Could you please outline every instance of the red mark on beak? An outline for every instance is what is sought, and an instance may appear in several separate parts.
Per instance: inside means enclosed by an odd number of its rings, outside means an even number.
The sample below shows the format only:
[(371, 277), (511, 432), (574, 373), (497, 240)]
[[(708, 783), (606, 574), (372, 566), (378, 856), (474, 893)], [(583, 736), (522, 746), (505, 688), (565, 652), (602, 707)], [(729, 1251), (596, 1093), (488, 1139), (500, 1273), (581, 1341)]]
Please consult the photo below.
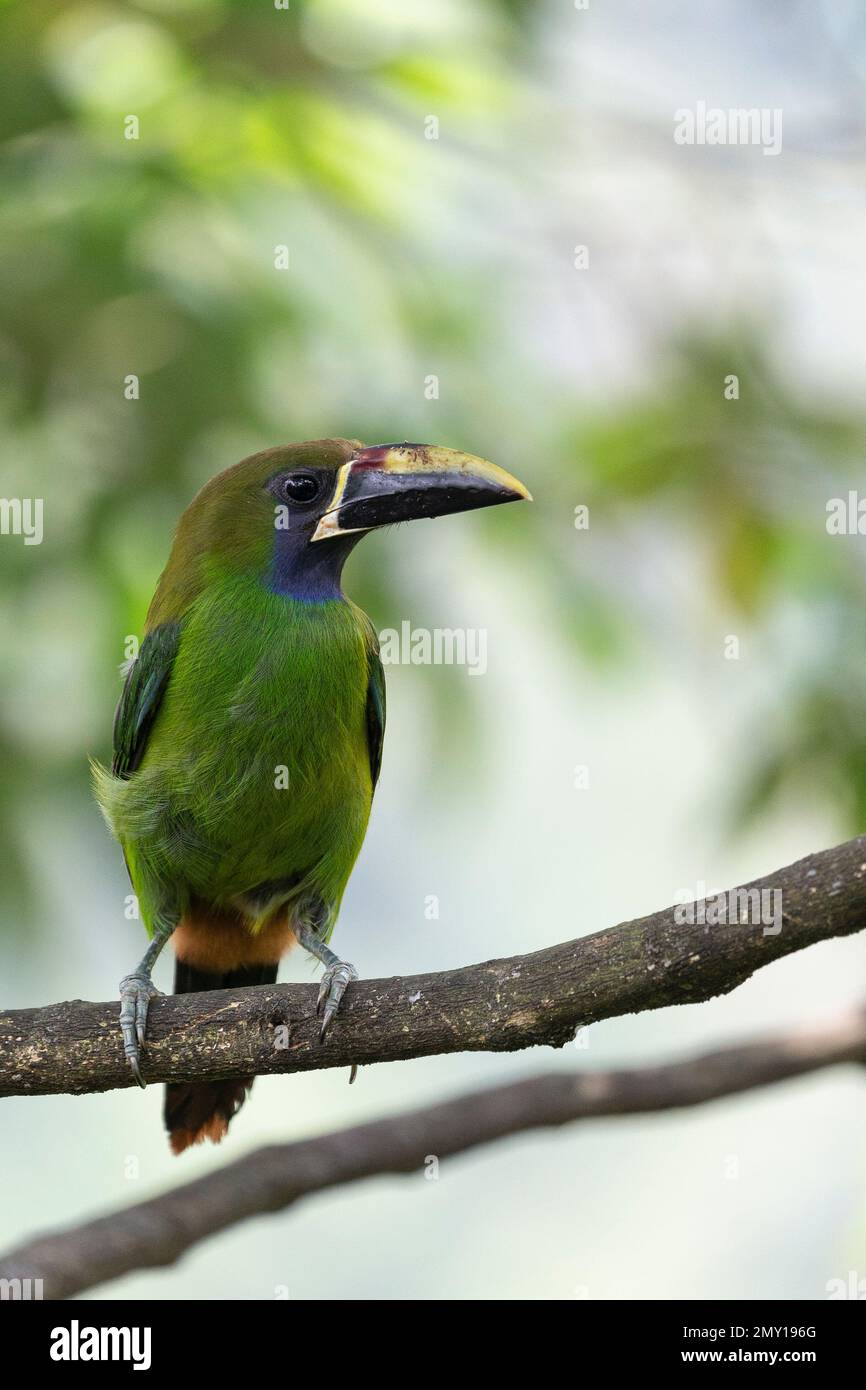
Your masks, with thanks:
[(353, 467), (364, 468), (374, 468), (383, 464), (391, 451), (396, 450), (406, 451), (411, 457), (412, 453), (425, 449), (424, 445), (405, 442), (397, 444), (394, 443), (368, 447), (361, 450), (351, 460)]

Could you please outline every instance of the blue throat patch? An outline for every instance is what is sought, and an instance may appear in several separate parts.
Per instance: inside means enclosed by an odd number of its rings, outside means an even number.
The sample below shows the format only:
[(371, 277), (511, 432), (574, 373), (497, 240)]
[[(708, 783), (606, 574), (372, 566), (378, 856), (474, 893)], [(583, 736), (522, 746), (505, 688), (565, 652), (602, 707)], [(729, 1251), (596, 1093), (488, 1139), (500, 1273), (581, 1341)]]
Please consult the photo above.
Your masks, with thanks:
[(269, 586), (272, 592), (304, 602), (316, 603), (342, 599), (342, 570), (348, 555), (363, 532), (311, 543), (305, 528), (276, 530), (273, 560)]

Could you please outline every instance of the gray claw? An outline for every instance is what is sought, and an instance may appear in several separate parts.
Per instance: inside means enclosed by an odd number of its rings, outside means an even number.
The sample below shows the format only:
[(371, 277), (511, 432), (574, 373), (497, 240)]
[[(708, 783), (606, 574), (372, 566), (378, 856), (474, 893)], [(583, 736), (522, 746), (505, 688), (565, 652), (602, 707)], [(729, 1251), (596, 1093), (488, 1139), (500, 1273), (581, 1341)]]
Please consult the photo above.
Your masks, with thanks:
[(124, 977), (120, 983), (120, 1020), (125, 1057), (135, 1080), (140, 1087), (145, 1088), (146, 1084), (141, 1072), (140, 1051), (144, 1043), (149, 1005), (151, 999), (160, 994), (148, 975), (140, 971)]
[(317, 1014), (322, 1016), (320, 1040), (324, 1039), (339, 1008), (348, 984), (358, 979), (358, 973), (353, 965), (340, 961), (326, 970), (322, 978), (317, 1001)]

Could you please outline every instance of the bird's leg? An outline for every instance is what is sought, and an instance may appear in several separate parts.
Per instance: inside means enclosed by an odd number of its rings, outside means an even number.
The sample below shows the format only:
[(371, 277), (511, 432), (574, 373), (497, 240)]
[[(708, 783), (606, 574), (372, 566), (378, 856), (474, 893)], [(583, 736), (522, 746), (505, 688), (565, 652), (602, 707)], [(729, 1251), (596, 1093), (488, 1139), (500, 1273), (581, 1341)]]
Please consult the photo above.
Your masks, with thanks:
[(322, 978), (317, 1003), (317, 1013), (322, 1019), (320, 1037), (323, 1041), (336, 1013), (349, 983), (358, 979), (358, 972), (353, 965), (343, 961), (325, 944), (314, 925), (307, 921), (302, 921), (296, 926), (295, 931), (299, 943), (325, 966), (325, 972)]
[(121, 1006), (120, 1011), (120, 1022), (126, 1059), (134, 1078), (143, 1089), (146, 1084), (141, 1073), (140, 1060), (140, 1050), (144, 1042), (150, 1000), (161, 993), (152, 982), (151, 971), (161, 951), (177, 925), (177, 918), (158, 917), (155, 924), (153, 936), (143, 957), (133, 972), (122, 979), (119, 988)]

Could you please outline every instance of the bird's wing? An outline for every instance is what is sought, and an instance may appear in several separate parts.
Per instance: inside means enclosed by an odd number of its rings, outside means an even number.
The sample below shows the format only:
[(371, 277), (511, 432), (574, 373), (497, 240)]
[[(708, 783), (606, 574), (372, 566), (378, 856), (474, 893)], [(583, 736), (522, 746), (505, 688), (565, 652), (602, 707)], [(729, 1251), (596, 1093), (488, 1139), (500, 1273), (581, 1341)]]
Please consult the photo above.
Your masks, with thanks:
[(373, 632), (372, 642), (369, 648), (369, 677), (366, 712), (368, 743), (372, 784), (374, 792), (379, 777), (386, 720), (386, 693), (384, 672), (379, 653), (378, 640)]
[(112, 773), (117, 777), (127, 780), (139, 765), (144, 754), (149, 734), (159, 709), (162, 697), (167, 686), (180, 638), (180, 623), (167, 621), (149, 632), (142, 643), (138, 657), (129, 669), (114, 720)]

